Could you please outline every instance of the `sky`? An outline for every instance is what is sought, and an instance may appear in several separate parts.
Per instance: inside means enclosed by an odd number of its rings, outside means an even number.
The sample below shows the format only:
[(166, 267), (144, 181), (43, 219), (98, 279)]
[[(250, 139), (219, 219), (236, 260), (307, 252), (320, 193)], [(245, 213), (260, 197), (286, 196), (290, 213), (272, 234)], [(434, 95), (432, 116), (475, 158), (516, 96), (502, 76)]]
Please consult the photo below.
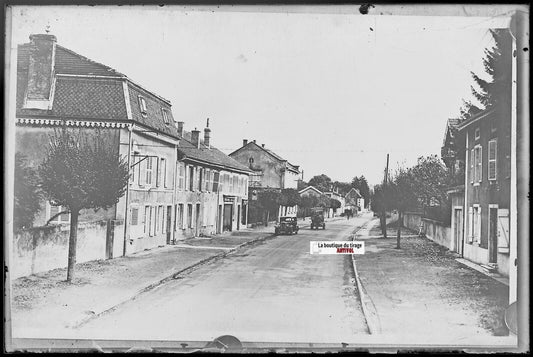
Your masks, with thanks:
[(207, 117), (210, 121), (212, 144), (228, 154), (242, 146), (242, 139), (254, 140), (301, 168), (306, 182), (314, 175), (325, 174), (335, 181), (349, 182), (355, 176), (364, 175), (372, 186), (382, 180), (388, 152), (392, 171), (397, 165), (412, 166), (418, 157), (440, 153), (447, 118), (458, 116), (463, 97), (470, 100), (471, 71), (482, 74), (484, 50), (493, 44), (488, 28), (507, 26), (505, 19), (485, 17), (359, 15), (357, 11), (338, 13), (242, 10), (238, 7), (220, 9), (177, 6), (18, 6), (12, 8), (11, 47), (27, 42), (31, 33), (43, 33), (48, 26), (60, 45), (119, 71), (144, 87), (171, 101), (174, 118), (185, 122), (185, 130), (204, 129)]

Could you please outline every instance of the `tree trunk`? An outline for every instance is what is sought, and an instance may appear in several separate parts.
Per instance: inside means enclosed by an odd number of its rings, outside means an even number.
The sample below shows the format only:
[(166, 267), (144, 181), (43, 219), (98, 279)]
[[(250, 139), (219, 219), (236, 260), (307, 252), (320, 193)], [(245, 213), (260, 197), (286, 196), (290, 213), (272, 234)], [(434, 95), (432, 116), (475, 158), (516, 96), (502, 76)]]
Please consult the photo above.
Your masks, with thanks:
[(70, 225), (69, 241), (68, 262), (67, 273), (67, 277), (66, 281), (71, 283), (74, 278), (75, 267), (76, 261), (77, 235), (78, 223), (79, 214), (79, 210), (71, 210)]
[(397, 238), (397, 245), (396, 249), (400, 249), (400, 245), (401, 231), (401, 227), (403, 226), (402, 221), (402, 212), (400, 211), (398, 211), (398, 221)]
[(386, 218), (386, 212), (382, 212), (380, 216), (380, 223), (383, 237), (386, 238), (387, 238)]
[(267, 210), (266, 220), (265, 222), (265, 226), (268, 226), (270, 212), (271, 211)]

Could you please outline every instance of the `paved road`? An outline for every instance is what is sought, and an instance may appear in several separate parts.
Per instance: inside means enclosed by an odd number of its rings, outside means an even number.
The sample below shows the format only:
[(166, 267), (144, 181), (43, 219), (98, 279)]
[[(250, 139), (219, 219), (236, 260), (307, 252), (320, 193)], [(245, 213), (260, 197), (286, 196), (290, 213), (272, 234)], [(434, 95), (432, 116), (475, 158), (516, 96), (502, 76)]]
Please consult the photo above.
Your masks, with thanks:
[(353, 341), (356, 334), (367, 334), (367, 329), (353, 281), (353, 271), (349, 255), (309, 255), (310, 240), (347, 240), (350, 233), (369, 219), (369, 217), (356, 217), (349, 220), (340, 220), (328, 223), (325, 231), (312, 231), (306, 226), (295, 236), (280, 236), (235, 253), (221, 260), (203, 267), (182, 278), (163, 285), (123, 305), (118, 309), (90, 322), (76, 331), (79, 337), (101, 339), (211, 340), (223, 334), (232, 334), (242, 341), (273, 342), (339, 342)]

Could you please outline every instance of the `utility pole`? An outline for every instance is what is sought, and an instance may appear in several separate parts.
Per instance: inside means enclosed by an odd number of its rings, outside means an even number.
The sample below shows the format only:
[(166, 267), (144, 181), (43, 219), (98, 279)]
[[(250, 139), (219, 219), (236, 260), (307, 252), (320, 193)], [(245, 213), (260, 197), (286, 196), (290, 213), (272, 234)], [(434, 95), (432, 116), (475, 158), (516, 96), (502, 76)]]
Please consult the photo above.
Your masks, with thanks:
[(386, 217), (386, 206), (385, 202), (387, 202), (387, 200), (385, 196), (386, 192), (386, 188), (388, 183), (388, 176), (389, 158), (389, 154), (387, 154), (386, 166), (383, 184), (383, 198), (382, 211), (380, 217), (380, 222), (382, 233), (384, 238), (387, 238)]

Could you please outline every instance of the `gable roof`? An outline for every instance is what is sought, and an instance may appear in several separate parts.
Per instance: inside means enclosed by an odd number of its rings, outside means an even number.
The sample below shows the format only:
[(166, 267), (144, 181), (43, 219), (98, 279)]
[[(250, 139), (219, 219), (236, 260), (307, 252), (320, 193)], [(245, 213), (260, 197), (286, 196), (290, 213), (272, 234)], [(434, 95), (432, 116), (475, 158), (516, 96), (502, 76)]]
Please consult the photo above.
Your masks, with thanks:
[(225, 154), (216, 148), (212, 146), (209, 149), (201, 140), (199, 149), (192, 144), (191, 133), (184, 131), (178, 147), (179, 159), (185, 161), (189, 160), (196, 161), (228, 170), (238, 171), (244, 173), (251, 173), (251, 170), (234, 159)]
[(245, 145), (237, 149), (228, 155), (231, 156), (247, 147), (250, 148), (253, 146), (262, 150), (278, 161), (281, 162), (285, 163), (287, 168), (288, 169), (296, 173), (299, 173), (299, 166), (297, 165), (292, 164), (278, 155), (272, 151), (263, 147), (263, 146), (259, 145), (253, 141), (250, 141)]
[(457, 127), (461, 124), (462, 120), (460, 119), (453, 119), (451, 118), (447, 120), (445, 132), (443, 140), (443, 147), (444, 145), (445, 147), (448, 136), (450, 136), (450, 138), (454, 138), (455, 134), (458, 130)]
[(473, 116), (468, 119), (463, 121), (457, 126), (457, 131), (461, 131), (469, 126), (475, 122), (476, 122), (487, 117), (492, 114), (497, 110), (495, 109), (489, 109), (491, 110), (486, 110), (479, 113)]
[(352, 188), (346, 195), (346, 197), (352, 194), (352, 190), (353, 192), (354, 193), (356, 197), (361, 198), (362, 198), (362, 195), (361, 195), (359, 190), (354, 188)]
[(323, 193), (319, 190), (313, 186), (308, 186), (303, 189), (299, 191), (299, 194), (301, 194), (309, 190), (311, 190), (317, 192), (317, 193), (322, 195)]

